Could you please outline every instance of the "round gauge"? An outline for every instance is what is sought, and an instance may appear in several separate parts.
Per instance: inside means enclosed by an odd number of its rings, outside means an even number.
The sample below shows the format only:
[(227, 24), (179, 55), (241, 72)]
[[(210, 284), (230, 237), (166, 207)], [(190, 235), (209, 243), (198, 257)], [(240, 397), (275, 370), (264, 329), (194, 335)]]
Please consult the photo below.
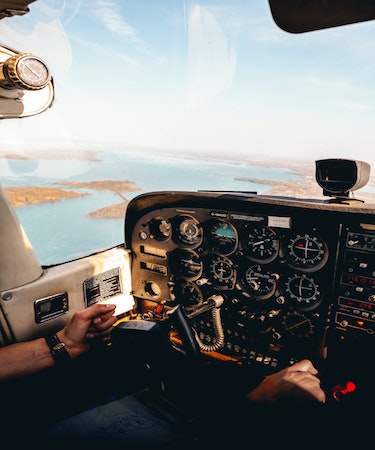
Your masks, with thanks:
[(258, 227), (250, 228), (247, 231), (244, 244), (249, 252), (248, 257), (255, 262), (268, 263), (272, 261), (277, 257), (279, 249), (279, 241), (277, 237), (275, 232), (270, 228), (266, 226), (259, 225)]
[(254, 265), (247, 268), (245, 273), (244, 280), (247, 288), (250, 295), (260, 300), (268, 299), (275, 293), (278, 275), (264, 270), (260, 265)]
[(320, 304), (321, 300), (321, 294), (319, 286), (314, 280), (314, 279), (303, 274), (302, 275), (294, 274), (295, 275), (289, 276), (285, 283), (285, 291), (287, 296), (292, 300), (297, 303), (299, 307), (307, 310), (312, 309)]
[(298, 234), (290, 238), (287, 248), (288, 250), (288, 257), (290, 262), (290, 266), (309, 272), (315, 271), (323, 267), (328, 258), (328, 248), (326, 243), (321, 238), (314, 234), (307, 234)]
[(228, 222), (224, 221), (215, 221), (209, 230), (209, 234), (208, 237), (212, 252), (218, 253), (222, 255), (228, 255), (232, 253), (236, 250), (238, 242), (238, 236), (235, 227)]
[(215, 283), (217, 285), (230, 288), (234, 285), (236, 277), (236, 271), (231, 261), (227, 258), (223, 256), (214, 256), (211, 260), (209, 264), (209, 273), (210, 277)]
[(177, 249), (171, 253), (169, 258), (170, 266), (172, 271), (175, 275), (187, 278), (196, 279), (202, 274), (203, 264), (197, 253), (191, 250), (187, 249)]
[(171, 292), (174, 298), (174, 301), (184, 306), (184, 308), (189, 310), (201, 304), (203, 300), (202, 294), (199, 288), (194, 284), (188, 281), (182, 280), (176, 280), (175, 284), (171, 287)]
[(40, 58), (34, 55), (26, 53), (22, 53), (15, 55), (5, 61), (3, 67), (3, 72), (9, 87), (13, 88), (16, 87), (28, 90), (38, 90), (44, 88), (49, 83), (51, 76), (48, 68), (45, 62)]
[(181, 243), (188, 245), (194, 246), (199, 244), (202, 240), (202, 232), (201, 227), (196, 219), (192, 217), (188, 216), (181, 216), (178, 217), (176, 226), (177, 238)]
[(299, 338), (306, 338), (310, 336), (313, 332), (314, 327), (310, 319), (305, 315), (296, 311), (290, 311), (285, 314), (282, 319), (282, 324), (287, 332), (294, 337)]
[(161, 218), (156, 218), (152, 220), (151, 220), (149, 225), (151, 236), (157, 240), (165, 240), (169, 238), (172, 234), (172, 228), (170, 223), (168, 220)]

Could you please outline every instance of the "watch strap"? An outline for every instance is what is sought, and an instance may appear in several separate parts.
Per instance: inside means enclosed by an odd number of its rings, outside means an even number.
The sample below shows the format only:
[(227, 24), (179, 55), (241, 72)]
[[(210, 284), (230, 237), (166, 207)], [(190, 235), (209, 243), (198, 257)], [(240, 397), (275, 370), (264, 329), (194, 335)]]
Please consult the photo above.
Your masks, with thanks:
[(58, 364), (65, 363), (71, 360), (71, 358), (66, 348), (65, 343), (61, 342), (59, 338), (58, 338), (56, 334), (52, 334), (45, 337), (45, 340), (50, 349), (51, 354), (57, 365)]

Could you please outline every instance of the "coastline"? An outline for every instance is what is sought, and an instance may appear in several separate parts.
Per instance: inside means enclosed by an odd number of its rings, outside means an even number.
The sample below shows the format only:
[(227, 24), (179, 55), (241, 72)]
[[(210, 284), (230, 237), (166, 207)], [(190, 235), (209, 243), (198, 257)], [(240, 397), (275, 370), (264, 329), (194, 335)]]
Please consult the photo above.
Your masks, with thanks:
[[(6, 187), (5, 190), (11, 203), (14, 207), (60, 201), (67, 199), (72, 199), (88, 195), (84, 190), (89, 190), (111, 191), (118, 195), (122, 202), (92, 211), (86, 215), (91, 218), (123, 218), (129, 200), (125, 197), (127, 192), (144, 191), (132, 181), (126, 180), (102, 180), (88, 182), (80, 181), (60, 181), (52, 183), (55, 187), (40, 187), (36, 186), (16, 187)], [(266, 186), (262, 194), (267, 195), (318, 200), (327, 199), (323, 194), (315, 179), (315, 165), (305, 161), (287, 161), (264, 159), (257, 157), (245, 160), (243, 157), (238, 160), (238, 164), (246, 163), (252, 166), (267, 168), (282, 168), (289, 173), (299, 175), (300, 181), (278, 181), (267, 179), (251, 178), (244, 177), (234, 178), (234, 180)], [(85, 160), (100, 162), (100, 151), (53, 151), (43, 150), (23, 153), (0, 151), (0, 158), (28, 160), (40, 159), (67, 160)], [(360, 199), (370, 203), (375, 203), (375, 194), (359, 190), (351, 197)], [(374, 180), (370, 178), (369, 185), (374, 185)], [(237, 161), (236, 157), (232, 156), (231, 161)]]
[[(123, 218), (129, 200), (123, 194), (127, 192), (140, 191), (142, 190), (131, 181), (103, 180), (104, 181), (82, 182), (69, 182), (65, 181), (52, 183), (55, 185), (71, 187), (77, 189), (99, 190), (104, 191), (111, 191), (117, 194), (123, 201), (119, 203), (95, 210), (87, 214), (87, 217), (96, 218)], [(54, 187), (25, 186), (27, 187), (6, 187), (5, 191), (13, 207), (19, 207), (27, 205), (32, 205), (44, 203), (52, 203), (67, 199), (71, 199), (86, 196), (88, 192), (81, 192)]]

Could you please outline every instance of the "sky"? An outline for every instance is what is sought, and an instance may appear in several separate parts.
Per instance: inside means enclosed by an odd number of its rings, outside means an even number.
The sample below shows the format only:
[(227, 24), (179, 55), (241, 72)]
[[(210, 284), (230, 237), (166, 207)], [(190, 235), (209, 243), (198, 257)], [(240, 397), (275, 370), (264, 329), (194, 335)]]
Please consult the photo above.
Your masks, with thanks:
[(194, 153), (235, 158), (243, 156), (270, 159), (306, 159), (341, 158), (358, 159), (374, 164), (375, 74), (375, 21), (301, 34), (292, 34), (279, 29), (273, 21), (267, 0), (188, 1), (168, 0), (77, 0), (72, 2), (39, 0), (30, 5), (29, 15), (0, 20), (0, 44), (22, 52), (31, 52), (43, 57), (52, 71), (55, 88), (55, 102), (50, 109), (34, 117), (0, 120), (0, 149), (59, 148), (101, 149), (107, 146), (182, 153)]

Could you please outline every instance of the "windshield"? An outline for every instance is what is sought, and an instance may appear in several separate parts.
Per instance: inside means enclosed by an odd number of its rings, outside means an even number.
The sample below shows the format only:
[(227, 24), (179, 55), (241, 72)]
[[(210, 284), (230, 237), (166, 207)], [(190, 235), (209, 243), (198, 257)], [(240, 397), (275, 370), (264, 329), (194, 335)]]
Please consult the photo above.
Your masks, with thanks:
[[(267, 0), (147, 1), (92, 0), (69, 2), (54, 2), (39, 0), (30, 4), (30, 12), (22, 17), (5, 18), (0, 21), (0, 45), (17, 51), (34, 53), (46, 61), (52, 73), (56, 98), (49, 110), (31, 117), (0, 120), (0, 178), (42, 265), (62, 263), (124, 242), (124, 216), (128, 200), (144, 192), (162, 190), (232, 190), (316, 198), (322, 194), (314, 179), (315, 160), (326, 158), (344, 158), (361, 160), (373, 165), (375, 69), (372, 57), (374, 23), (369, 22), (302, 34), (290, 34), (278, 28), (273, 20)], [(371, 181), (355, 196), (370, 198), (374, 189)]]

